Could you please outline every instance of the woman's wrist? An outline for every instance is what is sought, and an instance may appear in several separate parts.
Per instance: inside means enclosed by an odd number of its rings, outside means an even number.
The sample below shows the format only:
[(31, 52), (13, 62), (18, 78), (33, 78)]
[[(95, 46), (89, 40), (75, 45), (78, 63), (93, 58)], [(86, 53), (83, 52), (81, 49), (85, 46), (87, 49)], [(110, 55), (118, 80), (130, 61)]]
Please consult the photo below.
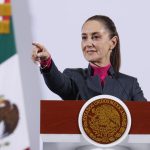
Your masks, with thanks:
[(50, 58), (52, 57), (48, 57), (48, 59), (44, 60), (43, 59), (40, 63), (40, 68), (43, 69), (48, 69), (50, 67), (52, 59)]

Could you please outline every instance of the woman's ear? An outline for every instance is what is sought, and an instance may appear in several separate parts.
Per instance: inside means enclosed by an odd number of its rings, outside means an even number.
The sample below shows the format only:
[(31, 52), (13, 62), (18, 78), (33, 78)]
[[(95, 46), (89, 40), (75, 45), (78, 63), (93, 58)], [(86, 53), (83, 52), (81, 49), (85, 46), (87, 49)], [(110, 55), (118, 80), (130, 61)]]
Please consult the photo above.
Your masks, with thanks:
[(110, 48), (111, 50), (114, 49), (118, 41), (118, 37), (116, 36), (115, 36), (111, 38), (110, 41), (111, 43)]

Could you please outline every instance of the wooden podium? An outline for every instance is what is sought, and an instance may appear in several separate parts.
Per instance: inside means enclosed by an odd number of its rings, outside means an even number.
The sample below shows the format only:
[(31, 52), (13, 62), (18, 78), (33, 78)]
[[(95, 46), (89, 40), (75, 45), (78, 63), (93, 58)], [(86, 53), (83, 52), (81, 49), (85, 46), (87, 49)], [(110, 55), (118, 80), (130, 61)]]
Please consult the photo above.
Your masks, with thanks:
[[(79, 130), (78, 123), (78, 116), (81, 108), (86, 101), (77, 101), (73, 100), (67, 101), (56, 101), (48, 100), (50, 101), (42, 100), (40, 106), (40, 133), (41, 143), (43, 147), (45, 142), (46, 143), (55, 143), (55, 144), (59, 143), (66, 142), (66, 144), (72, 143), (76, 143), (75, 145), (77, 146), (87, 144), (85, 140), (83, 138)], [(149, 144), (150, 142), (150, 102), (131, 102), (127, 101), (125, 102), (131, 114), (132, 122), (131, 129), (128, 137), (126, 141), (125, 145), (129, 145), (133, 143)], [(68, 149), (67, 148), (64, 150), (71, 150), (70, 148)], [(143, 149), (141, 150), (148, 150), (147, 148)], [(42, 149), (44, 150), (44, 148), (40, 148)], [(138, 150), (138, 148), (135, 149)]]

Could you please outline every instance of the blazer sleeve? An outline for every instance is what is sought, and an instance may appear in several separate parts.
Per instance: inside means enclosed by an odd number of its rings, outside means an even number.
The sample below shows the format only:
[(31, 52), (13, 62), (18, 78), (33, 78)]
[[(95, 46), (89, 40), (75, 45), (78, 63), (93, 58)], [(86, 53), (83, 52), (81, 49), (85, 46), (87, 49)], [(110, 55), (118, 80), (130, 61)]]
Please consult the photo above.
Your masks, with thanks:
[(67, 100), (71, 100), (76, 99), (76, 97), (77, 89), (75, 84), (71, 78), (71, 73), (69, 69), (67, 69), (62, 73), (59, 71), (53, 61), (52, 61), (51, 65), (49, 69), (41, 69), (41, 72), (44, 78), (44, 80), (48, 88), (53, 92), (59, 95), (62, 99)]
[(132, 97), (133, 101), (147, 101), (145, 97), (144, 96), (143, 91), (141, 89), (141, 87), (140, 87), (138, 82), (136, 78), (135, 78), (133, 82), (133, 99)]

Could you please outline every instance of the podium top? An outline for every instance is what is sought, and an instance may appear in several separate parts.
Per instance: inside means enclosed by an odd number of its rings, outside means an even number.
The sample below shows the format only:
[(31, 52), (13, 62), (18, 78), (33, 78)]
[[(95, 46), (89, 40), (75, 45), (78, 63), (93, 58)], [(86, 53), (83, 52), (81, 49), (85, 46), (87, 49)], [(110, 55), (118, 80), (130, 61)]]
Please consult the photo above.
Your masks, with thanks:
[[(81, 134), (79, 130), (78, 123), (78, 116), (81, 108), (84, 104), (87, 101), (80, 100), (82, 101), (77, 101), (73, 100), (69, 101), (48, 101), (42, 100), (41, 102), (40, 123), (40, 133), (43, 134)], [(150, 134), (150, 102), (132, 102), (126, 101), (125, 103), (127, 106), (131, 114), (132, 122), (131, 129), (129, 134)]]

